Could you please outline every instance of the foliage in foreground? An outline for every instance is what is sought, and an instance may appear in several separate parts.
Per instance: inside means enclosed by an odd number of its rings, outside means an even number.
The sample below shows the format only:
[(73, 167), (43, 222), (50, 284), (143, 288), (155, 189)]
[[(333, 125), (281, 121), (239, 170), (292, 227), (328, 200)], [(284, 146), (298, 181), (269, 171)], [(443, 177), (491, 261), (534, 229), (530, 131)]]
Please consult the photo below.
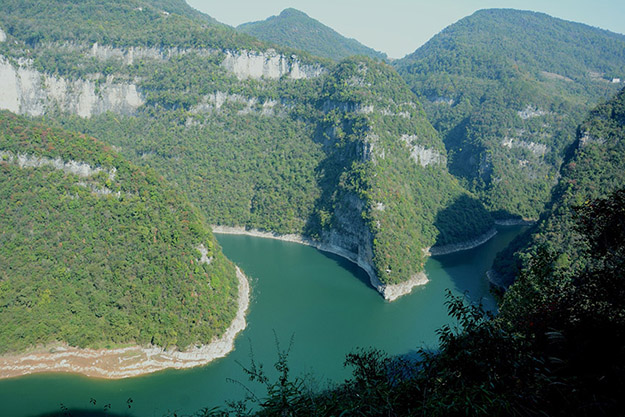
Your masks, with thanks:
[[(450, 295), (447, 302), (450, 314), (459, 323), (456, 328), (445, 326), (439, 330), (440, 349), (437, 353), (421, 350), (419, 360), (391, 357), (378, 350), (358, 351), (347, 356), (345, 364), (354, 368), (352, 377), (339, 386), (320, 393), (310, 392), (303, 379), (290, 377), (287, 360), (288, 350), (280, 351), (276, 367), (278, 378), (272, 381), (254, 361), (247, 370), (251, 381), (258, 382), (266, 387), (266, 396), (231, 405), (228, 410), (216, 409), (199, 411), (197, 416), (402, 416), (426, 415), (431, 416), (467, 415), (497, 416), (572, 415), (588, 416), (617, 415), (625, 404), (621, 395), (625, 387), (625, 313), (625, 190), (620, 190), (607, 199), (600, 199), (577, 208), (577, 230), (583, 237), (586, 249), (582, 255), (587, 260), (585, 269), (565, 283), (560, 282), (549, 265), (555, 254), (546, 250), (524, 274), (503, 303), (501, 314), (494, 319), (480, 309)], [(522, 309), (513, 301), (524, 302)]]

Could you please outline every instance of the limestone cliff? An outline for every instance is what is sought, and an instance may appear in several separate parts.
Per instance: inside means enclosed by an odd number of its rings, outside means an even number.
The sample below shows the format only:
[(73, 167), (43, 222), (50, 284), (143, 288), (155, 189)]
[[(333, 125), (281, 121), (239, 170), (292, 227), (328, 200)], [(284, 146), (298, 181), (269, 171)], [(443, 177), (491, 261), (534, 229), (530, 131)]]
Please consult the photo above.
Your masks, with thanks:
[(143, 100), (135, 85), (126, 83), (115, 83), (112, 77), (107, 79), (103, 82), (98, 82), (91, 80), (72, 80), (41, 73), (33, 69), (29, 60), (20, 60), (12, 64), (6, 57), (0, 56), (0, 109), (8, 110), (18, 114), (23, 114), (33, 116), (40, 116), (55, 109), (85, 117), (89, 117), (109, 111), (124, 114), (132, 114), (143, 104)]

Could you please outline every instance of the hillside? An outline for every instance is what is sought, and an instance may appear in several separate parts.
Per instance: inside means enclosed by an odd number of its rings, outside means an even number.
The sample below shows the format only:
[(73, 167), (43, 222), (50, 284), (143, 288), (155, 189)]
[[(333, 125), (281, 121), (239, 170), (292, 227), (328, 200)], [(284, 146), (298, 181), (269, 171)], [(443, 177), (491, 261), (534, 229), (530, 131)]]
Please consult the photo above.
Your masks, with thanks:
[[(226, 27), (213, 28), (173, 13), (156, 17), (154, 22), (143, 30), (143, 18), (134, 10), (115, 9), (111, 0), (110, 14), (70, 2), (56, 5), (55, 19), (75, 16), (78, 29), (30, 42), (21, 29), (38, 21), (43, 29), (51, 24), (46, 15), (29, 12), (35, 6), (25, 3), (20, 13), (8, 13), (6, 5), (0, 6), (0, 27), (7, 27), (8, 41), (0, 46), (6, 57), (0, 63), (10, 94), (0, 98), (0, 106), (19, 113), (43, 118), (71, 130), (87, 133), (117, 147), (123, 155), (139, 165), (150, 167), (182, 188), (212, 224), (302, 235), (357, 262), (368, 271), (375, 286), (384, 292), (389, 284), (412, 282), (398, 293), (405, 293), (413, 284), (426, 282), (422, 273), (426, 247), (471, 239), (490, 230), (493, 221), (485, 210), (447, 171), (445, 149), (413, 94), (390, 66), (366, 58), (350, 59), (338, 65), (309, 56), (293, 55), (290, 49), (275, 49)], [(114, 21), (129, 28), (122, 36), (117, 28), (101, 33), (98, 25), (86, 24), (83, 14), (104, 22)], [(156, 26), (164, 34), (159, 44), (151, 38)]]
[(0, 354), (55, 342), (64, 342), (72, 346), (96, 348), (133, 344), (184, 348), (192, 344), (207, 344), (229, 326), (237, 309), (237, 281), (234, 267), (223, 255), (203, 217), (185, 198), (151, 170), (138, 168), (92, 137), (49, 127), (2, 111), (0, 115), (0, 262)]
[(508, 286), (521, 271), (525, 270), (534, 258), (548, 256), (552, 261), (549, 267), (564, 279), (569, 275), (577, 273), (585, 267), (586, 261), (581, 255), (586, 248), (578, 244), (579, 233), (572, 232), (577, 216), (576, 207), (598, 198), (602, 198), (625, 186), (625, 88), (611, 100), (598, 106), (579, 127), (575, 146), (562, 168), (560, 182), (556, 188), (548, 211), (544, 213), (539, 223), (498, 256), (494, 265), (492, 277), (498, 285)]
[(243, 23), (236, 28), (238, 32), (246, 33), (264, 41), (287, 47), (305, 51), (313, 55), (338, 61), (353, 55), (360, 55), (385, 60), (386, 54), (374, 50), (351, 38), (346, 38), (329, 27), (312, 18), (300, 11), (292, 8), (288, 8), (282, 11), (279, 15), (270, 17), (263, 21)]
[(613, 78), (625, 78), (625, 36), (577, 23), (568, 22), (539, 13), (501, 9), (479, 11), (449, 26), (412, 54), (393, 63), (423, 104), (429, 119), (443, 137), (449, 156), (450, 171), (459, 178), (464, 186), (477, 194), (497, 218), (519, 217), (536, 219), (542, 211), (557, 180), (567, 147), (575, 141), (575, 128), (593, 105), (617, 92), (620, 85), (611, 82)]
[[(344, 364), (351, 369), (351, 376), (332, 388), (312, 392), (305, 378), (289, 374), (288, 349), (281, 350), (274, 367), (282, 372), (272, 377), (253, 361), (246, 370), (251, 383), (258, 383), (265, 394), (260, 398), (249, 399), (246, 404), (255, 408), (255, 416), (295, 415), (304, 416), (370, 415), (414, 416), (418, 415), (527, 416), (619, 416), (624, 405), (625, 372), (625, 177), (623, 173), (625, 132), (625, 93), (624, 89), (614, 99), (598, 106), (581, 126), (576, 155), (568, 160), (554, 197), (556, 207), (538, 227), (534, 242), (534, 249), (519, 278), (504, 296), (497, 316), (487, 313), (466, 299), (448, 294), (447, 308), (457, 324), (444, 325), (438, 331), (439, 349), (423, 348), (407, 355), (391, 356), (378, 349), (360, 349), (347, 355)], [(210, 411), (207, 415), (217, 417), (235, 416), (242, 407), (237, 405)]]

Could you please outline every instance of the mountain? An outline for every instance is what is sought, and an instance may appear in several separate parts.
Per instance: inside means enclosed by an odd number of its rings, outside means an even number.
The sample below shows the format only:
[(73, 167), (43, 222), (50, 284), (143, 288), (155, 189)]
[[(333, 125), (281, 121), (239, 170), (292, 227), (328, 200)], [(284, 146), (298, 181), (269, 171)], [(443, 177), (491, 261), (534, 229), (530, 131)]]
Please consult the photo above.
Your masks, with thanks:
[[(624, 402), (622, 393), (625, 388), (625, 211), (625, 146), (625, 89), (611, 100), (598, 106), (581, 126), (575, 155), (568, 160), (554, 198), (556, 207), (539, 227), (541, 236), (536, 235), (537, 250), (529, 260), (520, 277), (504, 295), (497, 315), (488, 314), (469, 300), (448, 294), (447, 308), (458, 324), (442, 326), (437, 332), (440, 342), (437, 349), (423, 348), (411, 355), (391, 356), (377, 349), (360, 349), (347, 355), (344, 363), (352, 369), (350, 377), (329, 389), (311, 392), (302, 377), (290, 377), (286, 371), (271, 379), (253, 363), (248, 369), (250, 381), (262, 380), (267, 389), (254, 416), (274, 416), (297, 412), (297, 416), (377, 415), (410, 416), (420, 415), (525, 416), (605, 416), (620, 415)], [(275, 363), (275, 368), (288, 370), (286, 350)], [(209, 415), (221, 416), (234, 414), (238, 410), (231, 406)], [(567, 261), (561, 258), (573, 254)]]
[(500, 219), (515, 218), (537, 219), (549, 198), (552, 187), (557, 183), (558, 175), (566, 150), (575, 141), (575, 129), (593, 105), (615, 93), (621, 84), (611, 82), (616, 78), (625, 79), (625, 36), (580, 24), (553, 18), (544, 14), (516, 10), (495, 9), (479, 11), (449, 26), (413, 53), (392, 63), (419, 98), (434, 126), (443, 137), (449, 156), (450, 171), (459, 178), (464, 186), (477, 194), (491, 211)]
[(603, 198), (621, 188), (625, 188), (625, 88), (611, 100), (596, 107), (579, 127), (575, 144), (562, 168), (560, 181), (554, 192), (549, 208), (536, 226), (513, 242), (507, 250), (499, 254), (495, 262), (491, 276), (498, 285), (507, 287), (539, 257), (551, 259), (547, 264), (563, 281), (568, 276), (583, 271), (586, 265), (586, 257), (582, 256), (586, 248), (579, 244), (581, 231), (575, 229), (575, 224), (580, 207), (595, 199)]
[[(41, 12), (42, 2), (1, 3), (0, 28), (6, 28), (7, 41), (1, 44), (0, 72), (5, 75), (0, 107), (99, 138), (138, 165), (151, 168), (181, 188), (212, 224), (304, 236), (312, 244), (341, 254), (360, 264), (369, 274), (374, 285), (390, 299), (406, 292), (415, 284), (424, 283), (423, 266), (426, 248), (472, 239), (489, 231), (493, 221), (481, 204), (448, 173), (445, 148), (410, 89), (390, 66), (364, 57), (348, 59), (337, 65), (310, 55), (295, 55), (291, 49), (271, 46), (225, 26), (209, 25), (173, 12), (165, 15), (149, 1), (81, 3), (50, 0), (51, 15)], [(32, 27), (40, 28), (41, 36), (31, 37)], [(67, 28), (54, 22), (72, 20)]]
[(2, 111), (0, 117), (0, 223), (0, 353), (12, 352), (56, 342), (64, 342), (71, 346), (99, 348), (124, 344), (134, 344), (184, 348), (192, 344), (207, 344), (223, 333), (233, 319), (237, 309), (237, 280), (234, 267), (223, 255), (204, 218), (183, 195), (150, 169), (142, 169), (128, 162), (106, 145), (91, 137), (54, 128)]
[(251, 35), (261, 40), (288, 47), (305, 51), (317, 56), (339, 61), (352, 55), (361, 55), (383, 60), (387, 59), (386, 54), (374, 50), (361, 44), (357, 40), (343, 36), (329, 27), (312, 18), (300, 11), (292, 8), (284, 9), (278, 16), (272, 16), (263, 21), (245, 23), (238, 26), (237, 31)]

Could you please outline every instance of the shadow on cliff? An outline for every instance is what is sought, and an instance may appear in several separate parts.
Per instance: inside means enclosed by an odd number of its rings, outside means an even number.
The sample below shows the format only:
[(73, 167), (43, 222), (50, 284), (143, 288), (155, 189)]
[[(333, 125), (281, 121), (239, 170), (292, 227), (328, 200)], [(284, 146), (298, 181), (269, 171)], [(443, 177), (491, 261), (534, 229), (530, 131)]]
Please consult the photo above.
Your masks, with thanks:
[(492, 217), (480, 201), (466, 194), (462, 194), (449, 205), (437, 213), (434, 224), (439, 232), (434, 247), (438, 247), (447, 245), (460, 244), (474, 239), (484, 234), (494, 227), (494, 221)]

